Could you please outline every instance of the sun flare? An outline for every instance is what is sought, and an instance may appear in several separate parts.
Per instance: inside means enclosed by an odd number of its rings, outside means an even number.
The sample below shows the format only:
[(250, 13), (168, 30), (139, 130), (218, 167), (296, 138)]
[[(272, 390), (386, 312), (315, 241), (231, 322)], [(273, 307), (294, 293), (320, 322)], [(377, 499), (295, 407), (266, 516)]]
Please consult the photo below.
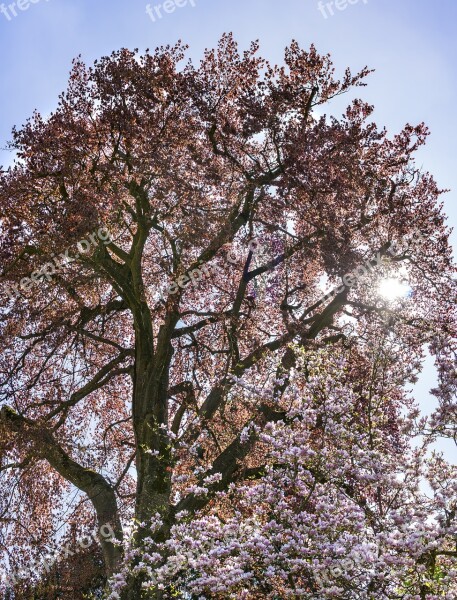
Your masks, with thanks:
[(378, 293), (384, 298), (388, 300), (393, 300), (406, 297), (410, 294), (411, 290), (410, 286), (406, 283), (398, 279), (392, 278), (388, 278), (381, 281), (378, 288)]

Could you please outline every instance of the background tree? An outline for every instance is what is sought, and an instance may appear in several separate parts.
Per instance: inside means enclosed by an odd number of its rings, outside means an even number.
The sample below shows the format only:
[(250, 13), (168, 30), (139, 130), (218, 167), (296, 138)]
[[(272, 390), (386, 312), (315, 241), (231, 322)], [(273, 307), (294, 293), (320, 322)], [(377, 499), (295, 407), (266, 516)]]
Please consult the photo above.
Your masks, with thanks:
[[(452, 562), (455, 557), (455, 473), (439, 456), (426, 463), (426, 447), (437, 436), (455, 433), (455, 291), (450, 250), (436, 182), (416, 167), (411, 157), (427, 136), (425, 125), (409, 126), (391, 140), (369, 120), (373, 108), (354, 99), (340, 119), (320, 115), (322, 105), (362, 83), (368, 69), (336, 81), (329, 57), (301, 50), (295, 41), (285, 52), (285, 67), (272, 66), (257, 56), (257, 43), (241, 55), (231, 36), (226, 34), (215, 51), (207, 51), (200, 65), (179, 66), (186, 50), (181, 44), (142, 54), (121, 50), (87, 68), (77, 59), (56, 111), (45, 119), (38, 114), (12, 136), (17, 162), (3, 174), (0, 185), (2, 276), (12, 300), (0, 311), (1, 490), (2, 545), (9, 567), (23, 565), (57, 543), (56, 530), (70, 516), (81, 535), (90, 528), (110, 525), (121, 543), (100, 538), (107, 577), (120, 570), (110, 598), (169, 597), (187, 593), (217, 598), (339, 597), (432, 598), (452, 593)], [(438, 361), (440, 406), (431, 422), (419, 421), (405, 386), (418, 373), (426, 340)], [(389, 301), (379, 294), (379, 284), (390, 277), (408, 281), (409, 294)], [(436, 495), (429, 502), (419, 488), (426, 476)], [(334, 566), (349, 556), (356, 566), (341, 573)], [(412, 446), (418, 433), (427, 435), (419, 450)], [(106, 227), (111, 237), (88, 237)], [(24, 279), (34, 272), (39, 288)], [(124, 533), (137, 524), (132, 542)], [(59, 269), (48, 265), (61, 254)], [(323, 284), (333, 290), (323, 297)]]
[(37, 572), (38, 582), (30, 578), (18, 580), (12, 591), (14, 595), (10, 598), (22, 598), (33, 600), (52, 600), (70, 598), (74, 600), (87, 600), (91, 598), (101, 598), (106, 582), (104, 575), (103, 559), (99, 545), (93, 543), (90, 548), (79, 551), (77, 555), (56, 561), (50, 565), (48, 570)]

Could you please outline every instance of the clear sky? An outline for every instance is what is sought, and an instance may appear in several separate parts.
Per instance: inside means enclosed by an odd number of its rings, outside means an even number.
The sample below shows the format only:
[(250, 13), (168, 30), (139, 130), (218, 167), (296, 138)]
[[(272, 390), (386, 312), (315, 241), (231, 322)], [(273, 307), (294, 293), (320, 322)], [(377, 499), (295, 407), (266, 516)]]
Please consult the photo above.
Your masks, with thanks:
[[(454, 189), (444, 199), (450, 225), (457, 224), (455, 140), (457, 136), (457, 0), (335, 0), (331, 2), (312, 0), (152, 0), (148, 15), (145, 0), (18, 0), (8, 0), (0, 13), (0, 90), (0, 164), (9, 165), (11, 156), (3, 150), (13, 125), (22, 125), (35, 108), (45, 114), (55, 107), (58, 94), (65, 89), (72, 58), (80, 54), (87, 63), (120, 47), (145, 49), (181, 40), (190, 45), (189, 55), (198, 60), (204, 48), (215, 46), (223, 31), (233, 31), (242, 48), (247, 47), (252, 39), (260, 39), (262, 54), (274, 62), (281, 62), (285, 46), (294, 38), (305, 48), (314, 43), (320, 53), (331, 53), (336, 66), (341, 72), (347, 66), (356, 71), (366, 65), (377, 70), (367, 79), (369, 86), (358, 91), (358, 95), (376, 106), (375, 120), (393, 135), (407, 122), (414, 124), (425, 121), (431, 130), (428, 145), (419, 153), (420, 165), (434, 174), (440, 187)], [(433, 402), (426, 392), (433, 384), (433, 369), (427, 364), (417, 390), (422, 408), (429, 413)], [(447, 445), (448, 452), (455, 452), (455, 446)], [(338, 103), (336, 113), (341, 112), (342, 104)], [(457, 236), (454, 231), (453, 242), (457, 245)]]

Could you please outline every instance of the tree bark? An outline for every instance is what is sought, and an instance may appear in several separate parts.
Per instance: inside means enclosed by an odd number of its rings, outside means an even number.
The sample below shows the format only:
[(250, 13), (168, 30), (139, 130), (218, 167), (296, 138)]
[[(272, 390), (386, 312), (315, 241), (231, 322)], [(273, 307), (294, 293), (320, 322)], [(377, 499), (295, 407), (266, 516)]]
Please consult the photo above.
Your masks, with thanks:
[[(38, 456), (44, 459), (64, 478), (86, 494), (93, 504), (97, 517), (99, 532), (103, 526), (111, 527), (117, 540), (122, 540), (122, 529), (119, 517), (115, 493), (113, 489), (103, 476), (76, 463), (59, 444), (48, 430), (39, 424), (17, 413), (9, 407), (3, 406), (0, 412), (0, 420), (8, 429), (13, 434), (20, 431), (28, 436), (35, 446)], [(116, 571), (120, 564), (122, 556), (122, 549), (110, 539), (100, 534), (100, 541), (104, 557), (106, 574), (109, 578)]]

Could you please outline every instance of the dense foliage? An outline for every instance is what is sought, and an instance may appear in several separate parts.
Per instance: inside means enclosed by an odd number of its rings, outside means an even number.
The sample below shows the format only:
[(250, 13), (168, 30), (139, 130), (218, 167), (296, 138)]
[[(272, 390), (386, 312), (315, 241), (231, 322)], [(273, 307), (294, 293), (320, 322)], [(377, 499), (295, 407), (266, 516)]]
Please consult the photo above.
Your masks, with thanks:
[[(181, 65), (186, 50), (179, 44), (143, 54), (122, 49), (88, 67), (76, 59), (67, 90), (49, 118), (37, 114), (12, 136), (17, 160), (0, 178), (0, 247), (4, 306), (0, 310), (0, 507), (4, 563), (9, 573), (97, 528), (110, 526), (118, 539), (99, 537), (111, 598), (268, 598), (431, 599), (456, 598), (456, 469), (432, 450), (436, 438), (455, 436), (455, 273), (437, 186), (431, 175), (418, 169), (412, 157), (428, 136), (425, 125), (407, 126), (392, 139), (369, 120), (374, 108), (355, 98), (340, 119), (322, 114), (331, 99), (361, 85), (369, 70), (335, 79), (331, 60), (292, 42), (280, 68), (259, 57), (257, 43), (241, 55), (231, 36), (226, 34), (215, 51), (207, 51), (200, 65)], [(439, 377), (436, 411), (430, 419), (421, 418), (409, 387), (417, 378), (426, 347), (435, 358)], [(407, 293), (388, 297), (379, 291), (391, 281), (407, 286)], [(15, 597), (20, 597), (37, 573), (15, 583)]]

